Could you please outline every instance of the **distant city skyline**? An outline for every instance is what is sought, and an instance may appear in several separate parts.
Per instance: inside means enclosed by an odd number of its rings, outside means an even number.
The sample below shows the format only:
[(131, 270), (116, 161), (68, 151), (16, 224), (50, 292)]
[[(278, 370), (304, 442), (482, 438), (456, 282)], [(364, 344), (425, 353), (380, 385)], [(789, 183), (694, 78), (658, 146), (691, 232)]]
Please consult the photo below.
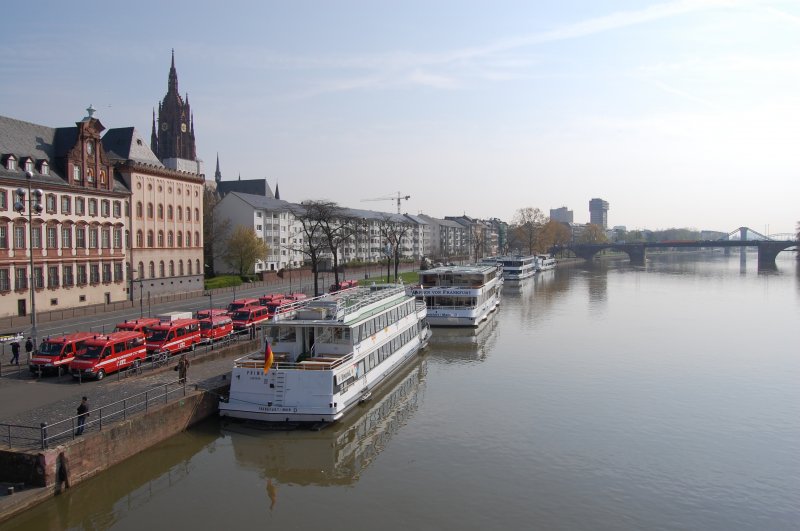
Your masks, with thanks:
[(788, 1), (690, 0), (643, 4), (620, 1), (536, 3), (414, 2), (390, 5), (350, 1), (331, 3), (268, 3), (142, 2), (135, 7), (87, 1), (81, 9), (54, 1), (4, 6), (7, 24), (0, 39), (0, 115), (58, 128), (80, 121), (90, 103), (106, 128), (134, 126), (142, 137), (149, 138), (154, 107), (163, 96), (173, 47), (182, 96), (188, 93), (192, 105), (198, 157), (204, 160), (206, 178), (212, 181), (217, 152), (224, 180), (265, 178), (286, 200), (329, 199), (349, 207), (395, 212), (392, 201), (361, 203), (362, 199), (403, 193), (403, 211), (435, 216), (462, 215), (511, 221), (517, 208), (538, 207), (544, 212), (564, 206), (573, 211), (576, 223), (589, 222), (588, 200), (599, 197), (611, 203), (607, 224), (654, 230), (681, 227), (728, 232), (745, 225), (759, 232), (794, 232), (800, 213), (796, 205), (800, 190), (796, 141), (800, 136), (800, 4)]

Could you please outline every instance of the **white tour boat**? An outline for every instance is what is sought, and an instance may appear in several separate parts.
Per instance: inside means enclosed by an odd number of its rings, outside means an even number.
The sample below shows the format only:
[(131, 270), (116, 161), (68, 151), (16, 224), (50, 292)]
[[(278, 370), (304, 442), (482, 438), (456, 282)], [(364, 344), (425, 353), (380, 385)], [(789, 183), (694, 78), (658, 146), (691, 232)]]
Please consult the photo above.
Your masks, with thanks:
[(431, 326), (477, 326), (488, 317), (491, 312), (495, 310), (500, 303), (500, 296), (503, 283), (502, 270), (495, 265), (482, 264), (463, 266), (444, 266), (420, 272), (420, 285), (409, 289), (409, 293), (426, 302), (428, 310), (428, 321)]
[(536, 266), (537, 272), (549, 270), (555, 268), (557, 262), (555, 258), (551, 256), (547, 255), (539, 255), (535, 258), (537, 263)]
[(220, 416), (275, 422), (334, 422), (359, 403), (368, 400), (372, 392), (428, 344), (430, 329), (426, 320), (426, 306), (405, 293), (405, 287), (392, 285), (352, 288), (305, 301), (292, 316), (284, 320), (265, 323), (264, 327), (273, 355), (273, 362), (266, 371), (265, 353), (257, 352), (235, 360), (228, 399), (219, 403)]
[(508, 255), (510, 256), (501, 256), (484, 259), (482, 264), (497, 264), (502, 267), (503, 277), (505, 281), (517, 281), (534, 276), (537, 271), (538, 260), (536, 256)]

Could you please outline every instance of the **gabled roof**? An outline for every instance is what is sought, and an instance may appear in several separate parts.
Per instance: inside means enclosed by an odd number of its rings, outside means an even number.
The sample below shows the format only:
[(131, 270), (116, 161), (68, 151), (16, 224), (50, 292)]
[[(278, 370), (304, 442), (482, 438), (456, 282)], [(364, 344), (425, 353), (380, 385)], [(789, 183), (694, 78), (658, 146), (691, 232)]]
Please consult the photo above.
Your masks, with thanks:
[[(56, 184), (65, 184), (60, 168), (54, 159), (71, 147), (63, 148), (61, 152), (57, 149), (58, 144), (63, 144), (62, 138), (69, 135), (71, 129), (72, 136), (76, 139), (77, 131), (76, 127), (57, 129), (48, 127), (3, 116), (0, 116), (0, 155), (5, 160), (7, 155), (13, 154), (19, 162), (28, 156), (35, 161), (47, 160), (49, 168), (49, 175), (40, 175), (38, 171), (34, 171), (34, 179), (41, 182), (48, 182)], [(0, 166), (0, 176), (25, 179), (24, 170), (12, 171), (6, 170), (4, 166)]]
[(108, 157), (112, 160), (127, 160), (154, 165), (160, 167), (164, 166), (155, 155), (133, 126), (125, 128), (117, 128), (108, 130), (102, 139), (103, 147)]
[(262, 196), (262, 197), (275, 198), (268, 184), (266, 179), (255, 179), (243, 180), (239, 179), (234, 181), (219, 181), (217, 184), (217, 193), (223, 197), (229, 193), (237, 192), (242, 194)]
[(271, 211), (292, 211), (297, 205), (272, 197), (266, 197), (262, 195), (241, 193), (239, 192), (230, 192), (230, 195), (243, 201), (256, 209), (259, 209)]

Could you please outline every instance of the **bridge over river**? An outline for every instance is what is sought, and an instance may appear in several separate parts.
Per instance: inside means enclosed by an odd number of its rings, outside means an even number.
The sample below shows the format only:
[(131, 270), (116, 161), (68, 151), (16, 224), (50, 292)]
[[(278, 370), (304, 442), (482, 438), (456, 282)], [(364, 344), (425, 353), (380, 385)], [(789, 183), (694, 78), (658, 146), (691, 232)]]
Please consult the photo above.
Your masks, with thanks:
[(775, 259), (779, 252), (789, 249), (797, 250), (798, 241), (793, 239), (772, 239), (746, 227), (741, 227), (728, 234), (727, 238), (716, 240), (676, 240), (653, 242), (635, 242), (573, 243), (551, 247), (551, 254), (563, 251), (570, 251), (579, 257), (591, 261), (598, 252), (607, 249), (624, 252), (628, 255), (632, 265), (645, 265), (646, 253), (647, 248), (708, 248), (755, 247), (758, 251), (758, 269), (772, 269), (776, 267)]

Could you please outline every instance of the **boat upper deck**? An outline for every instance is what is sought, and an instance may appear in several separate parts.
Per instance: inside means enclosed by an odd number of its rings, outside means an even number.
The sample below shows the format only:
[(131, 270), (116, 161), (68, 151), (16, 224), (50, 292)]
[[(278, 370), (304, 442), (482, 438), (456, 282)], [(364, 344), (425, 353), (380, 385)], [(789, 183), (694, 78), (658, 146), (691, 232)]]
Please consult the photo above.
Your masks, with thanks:
[(499, 276), (500, 271), (496, 265), (488, 264), (479, 264), (477, 265), (451, 266), (444, 266), (426, 270), (420, 273), (420, 284), (426, 287), (447, 287), (451, 286), (479, 288)]

